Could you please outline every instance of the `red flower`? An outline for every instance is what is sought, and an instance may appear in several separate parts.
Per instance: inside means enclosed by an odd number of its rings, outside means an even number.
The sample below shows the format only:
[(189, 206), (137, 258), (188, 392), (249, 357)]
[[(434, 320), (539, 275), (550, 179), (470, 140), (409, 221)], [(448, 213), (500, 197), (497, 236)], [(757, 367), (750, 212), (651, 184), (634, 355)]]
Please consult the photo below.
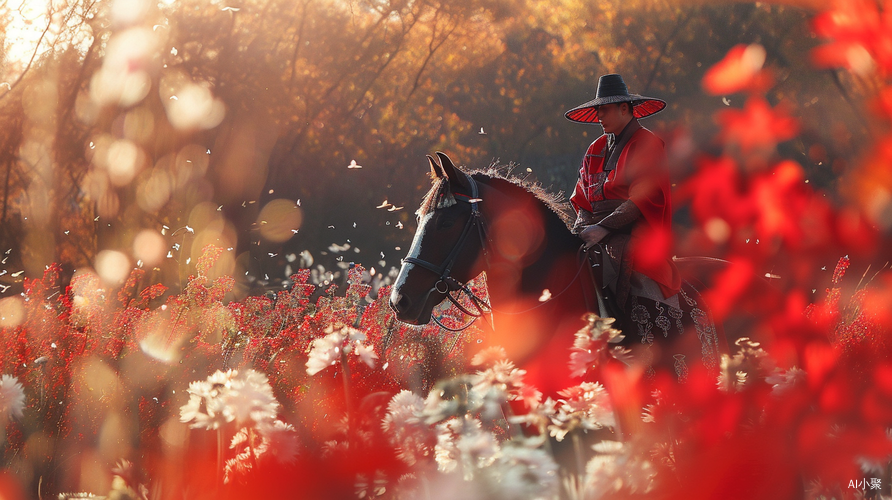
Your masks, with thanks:
[(722, 219), (733, 229), (737, 229), (751, 217), (752, 208), (741, 189), (742, 183), (735, 164), (730, 158), (722, 157), (717, 159), (703, 158), (699, 163), (697, 173), (683, 184), (675, 194), (677, 201), (690, 201), (692, 212), (699, 222), (705, 223), (716, 217)]
[(884, 75), (892, 70), (892, 16), (888, 8), (880, 9), (877, 2), (869, 0), (838, 0), (833, 9), (816, 17), (814, 23), (815, 32), (820, 36), (832, 39), (830, 43), (817, 48), (812, 54), (815, 64), (822, 67), (843, 67), (862, 74), (868, 73), (876, 64)]
[(742, 110), (731, 109), (720, 112), (716, 119), (722, 127), (720, 138), (725, 145), (737, 145), (744, 155), (758, 151), (773, 150), (778, 143), (794, 138), (798, 133), (799, 126), (796, 120), (786, 115), (782, 110), (772, 109), (765, 99), (750, 96)]
[(765, 48), (758, 44), (745, 45), (741, 44), (732, 48), (723, 59), (710, 68), (703, 77), (702, 84), (705, 90), (711, 94), (716, 95), (729, 94), (747, 90), (752, 91), (763, 91), (771, 84), (771, 76), (762, 69), (766, 56)]

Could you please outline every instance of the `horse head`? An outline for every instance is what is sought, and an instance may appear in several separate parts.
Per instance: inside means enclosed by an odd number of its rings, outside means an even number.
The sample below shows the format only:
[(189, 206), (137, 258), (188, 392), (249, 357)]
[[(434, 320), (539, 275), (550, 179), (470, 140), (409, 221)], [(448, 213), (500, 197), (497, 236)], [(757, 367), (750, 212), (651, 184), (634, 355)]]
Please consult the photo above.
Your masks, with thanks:
[(402, 265), (391, 293), (390, 305), (399, 320), (411, 324), (425, 324), (430, 321), (433, 308), (445, 299), (450, 291), (458, 290), (467, 281), (481, 272), (483, 268), (479, 258), (484, 250), (484, 229), (478, 205), (480, 201), (479, 186), (475, 180), (456, 166), (446, 154), (437, 151), (437, 159), (428, 156), (433, 185), (416, 214), (417, 228), (409, 252)]

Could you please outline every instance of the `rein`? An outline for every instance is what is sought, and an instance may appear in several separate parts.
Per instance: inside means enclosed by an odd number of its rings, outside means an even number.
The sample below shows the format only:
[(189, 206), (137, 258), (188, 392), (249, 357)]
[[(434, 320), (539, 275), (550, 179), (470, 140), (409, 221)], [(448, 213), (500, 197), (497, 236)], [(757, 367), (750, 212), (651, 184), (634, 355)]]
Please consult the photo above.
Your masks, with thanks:
[[(476, 227), (484, 255), (489, 263), (489, 256), (487, 252), (487, 238), (482, 214), (477, 206), (480, 201), (477, 183), (472, 177), (466, 176), (471, 188), (471, 196), (455, 193), (456, 200), (471, 204), (471, 213), (458, 239), (442, 264), (438, 266), (425, 260), (413, 257), (404, 258), (402, 262), (416, 265), (439, 275), (439, 279), (430, 290), (443, 294), (463, 313), (473, 318), (469, 322), (457, 328), (452, 328), (444, 325), (433, 313), (430, 318), (440, 327), (451, 332), (462, 332), (467, 329), (480, 317), (495, 312), (513, 315), (528, 313), (542, 306), (566, 292), (577, 280), (586, 264), (586, 258), (576, 259), (581, 262), (576, 274), (562, 290), (545, 301), (522, 311), (500, 312), (494, 309), (489, 302), (481, 298), (470, 289), (466, 283), (461, 282), (450, 275), (458, 256), (473, 228)], [(475, 311), (470, 310), (459, 302), (452, 294), (453, 291), (458, 291), (460, 296), (462, 292), (469, 298)], [(584, 243), (580, 248), (577, 255), (584, 254)]]

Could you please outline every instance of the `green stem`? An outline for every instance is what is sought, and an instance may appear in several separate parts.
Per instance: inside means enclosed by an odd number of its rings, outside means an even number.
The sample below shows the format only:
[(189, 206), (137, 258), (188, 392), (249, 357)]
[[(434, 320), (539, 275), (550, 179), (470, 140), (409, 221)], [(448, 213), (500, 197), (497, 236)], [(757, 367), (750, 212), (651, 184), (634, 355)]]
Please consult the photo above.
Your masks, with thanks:
[(219, 489), (223, 482), (223, 474), (224, 470), (223, 465), (223, 447), (224, 445), (223, 432), (222, 428), (217, 428), (217, 468), (218, 476), (216, 484), (218, 492), (219, 494)]
[(352, 404), (351, 393), (349, 384), (350, 372), (346, 351), (341, 349), (341, 354), (342, 378), (344, 391), (344, 395), (348, 417), (349, 419), (352, 412)]
[(581, 441), (578, 430), (575, 430), (571, 432), (577, 465), (577, 473), (581, 484), (584, 484), (585, 472), (585, 466)]
[(543, 436), (545, 442), (545, 446), (546, 450), (552, 458), (556, 458), (554, 452), (553, 447), (551, 443), (551, 437), (547, 429), (547, 425), (543, 424), (539, 425), (539, 432), (541, 436)]
[(505, 422), (506, 429), (508, 432), (509, 439), (513, 439), (517, 437), (522, 437), (522, 433), (520, 432), (519, 425), (515, 425), (510, 422), (510, 418), (514, 416), (513, 410), (512, 410), (510, 405), (506, 402), (500, 405), (501, 410), (503, 418)]
[(257, 458), (254, 445), (254, 440), (255, 436), (253, 427), (248, 427), (248, 446), (250, 454), (251, 461), (253, 474), (256, 476), (258, 473), (258, 465)]

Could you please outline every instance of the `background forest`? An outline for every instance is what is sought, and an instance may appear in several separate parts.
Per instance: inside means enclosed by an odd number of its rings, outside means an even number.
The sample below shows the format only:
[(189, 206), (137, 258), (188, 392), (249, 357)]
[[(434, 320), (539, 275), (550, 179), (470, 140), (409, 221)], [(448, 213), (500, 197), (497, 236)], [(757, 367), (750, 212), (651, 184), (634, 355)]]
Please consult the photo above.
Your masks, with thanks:
[(288, 261), (303, 251), (332, 270), (338, 258), (384, 269), (395, 264), (412, 237), (412, 210), (427, 187), (424, 155), (441, 149), (470, 167), (484, 167), (495, 161), (512, 164), (556, 192), (572, 188), (582, 153), (601, 128), (569, 123), (561, 114), (593, 96), (598, 75), (621, 71), (633, 92), (665, 98), (669, 109), (644, 123), (667, 139), (679, 180), (691, 171), (694, 151), (715, 148), (715, 111), (744, 103), (738, 95), (707, 95), (699, 84), (706, 70), (737, 44), (759, 44), (776, 77), (765, 96), (801, 120), (802, 132), (779, 152), (803, 165), (811, 182), (832, 196), (869, 135), (867, 123), (875, 118), (856, 104), (864, 89), (838, 70), (814, 69), (807, 54), (818, 43), (809, 26), (811, 12), (801, 7), (766, 3), (692, 4), (667, 1), (533, 2), (493, 0), (463, 2), (280, 0), (147, 2), (122, 1), (4, 2), (1, 21), (7, 27), (0, 90), (2, 211), (0, 229), (6, 273), (0, 282), (18, 294), (22, 279), (57, 261), (68, 275), (106, 250), (156, 271), (158, 282), (180, 283), (204, 246), (212, 241), (227, 249), (220, 272), (237, 276), (239, 292), (280, 286)]

